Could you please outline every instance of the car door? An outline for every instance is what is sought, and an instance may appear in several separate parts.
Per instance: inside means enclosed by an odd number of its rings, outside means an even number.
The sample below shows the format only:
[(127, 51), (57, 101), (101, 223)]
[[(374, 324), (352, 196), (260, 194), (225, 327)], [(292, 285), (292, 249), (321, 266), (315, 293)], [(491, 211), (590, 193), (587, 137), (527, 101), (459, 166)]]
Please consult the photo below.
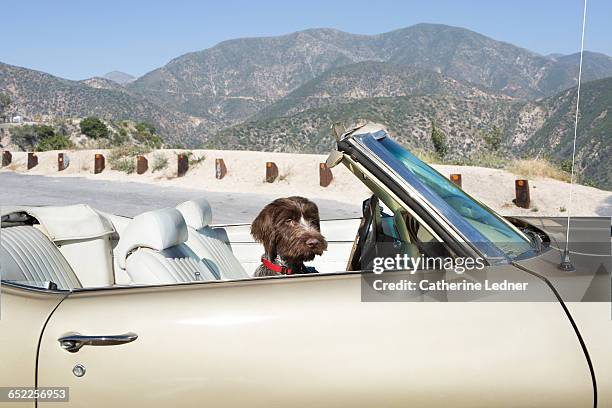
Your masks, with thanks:
[[(558, 302), (473, 302), (451, 303), (433, 300), (413, 302), (361, 302), (362, 278), (360, 272), (314, 276), (298, 276), (226, 282), (211, 282), (155, 287), (76, 291), (63, 301), (52, 315), (41, 338), (38, 367), (39, 386), (70, 386), (70, 400), (65, 406), (84, 407), (131, 406), (165, 407), (177, 405), (184, 407), (276, 407), (303, 406), (332, 407), (413, 406), (520, 407), (525, 406), (576, 407), (592, 405), (592, 391), (588, 368), (573, 330)], [(138, 336), (135, 340), (84, 346), (74, 353), (63, 349), (58, 339), (77, 333), (97, 337), (98, 343), (106, 343), (99, 337), (132, 333)], [(523, 274), (517, 268), (507, 267), (505, 274)]]
[[(36, 386), (36, 362), (39, 339), (47, 319), (65, 296), (62, 292), (51, 290), (21, 287), (2, 282), (0, 296), (0, 387), (8, 387), (20, 389)], [(1, 405), (5, 407), (16, 406), (20, 407), (35, 406), (33, 401), (25, 402), (4, 400)]]

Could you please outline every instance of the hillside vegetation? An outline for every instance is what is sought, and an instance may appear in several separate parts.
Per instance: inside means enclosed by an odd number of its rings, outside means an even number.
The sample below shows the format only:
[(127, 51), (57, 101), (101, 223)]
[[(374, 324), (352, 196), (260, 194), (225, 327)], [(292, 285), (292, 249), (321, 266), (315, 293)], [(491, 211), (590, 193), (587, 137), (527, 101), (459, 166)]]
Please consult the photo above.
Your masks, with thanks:
[[(385, 124), (405, 145), (449, 163), (478, 163), (499, 166), (516, 158), (543, 158), (561, 167), (570, 159), (573, 142), (573, 119), (579, 54), (542, 56), (525, 49), (462, 28), (436, 24), (418, 24), (413, 26), (377, 35), (357, 35), (331, 29), (312, 29), (275, 37), (247, 38), (224, 41), (211, 48), (182, 55), (135, 80), (128, 75), (116, 72), (80, 81), (70, 81), (37, 71), (0, 63), (0, 109), (5, 117), (18, 115), (42, 124), (98, 117), (111, 127), (123, 121), (151, 124), (166, 145), (294, 152), (327, 152), (333, 145), (328, 129), (331, 123), (370, 120)], [(581, 181), (605, 188), (612, 188), (610, 161), (610, 106), (612, 57), (585, 51), (583, 65), (584, 92), (577, 144), (577, 172)]]

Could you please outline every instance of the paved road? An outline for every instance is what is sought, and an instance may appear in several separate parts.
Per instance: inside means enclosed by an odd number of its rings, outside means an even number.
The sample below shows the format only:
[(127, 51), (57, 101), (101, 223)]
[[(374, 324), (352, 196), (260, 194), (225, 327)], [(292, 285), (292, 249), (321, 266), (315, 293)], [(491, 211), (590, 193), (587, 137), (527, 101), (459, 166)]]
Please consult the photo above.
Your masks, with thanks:
[[(64, 205), (84, 203), (103, 211), (120, 215), (133, 216), (148, 210), (174, 206), (181, 202), (205, 195), (213, 207), (213, 223), (233, 223), (250, 222), (264, 206), (275, 198), (275, 196), (245, 193), (223, 193), (172, 187), (166, 187), (143, 183), (94, 180), (78, 177), (49, 177), (3, 172), (0, 176), (0, 206), (15, 205)], [(322, 219), (353, 217), (361, 214), (360, 208), (330, 200), (315, 200), (319, 206)]]

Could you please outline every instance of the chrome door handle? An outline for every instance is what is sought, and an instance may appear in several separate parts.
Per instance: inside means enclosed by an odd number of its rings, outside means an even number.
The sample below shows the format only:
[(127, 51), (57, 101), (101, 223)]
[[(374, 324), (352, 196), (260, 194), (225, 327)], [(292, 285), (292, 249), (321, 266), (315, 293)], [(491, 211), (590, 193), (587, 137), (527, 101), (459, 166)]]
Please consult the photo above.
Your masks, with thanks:
[(93, 346), (105, 346), (125, 344), (132, 342), (138, 338), (137, 333), (129, 332), (124, 334), (118, 335), (88, 336), (77, 333), (71, 333), (59, 338), (58, 340), (62, 348), (70, 352), (76, 352), (86, 345)]

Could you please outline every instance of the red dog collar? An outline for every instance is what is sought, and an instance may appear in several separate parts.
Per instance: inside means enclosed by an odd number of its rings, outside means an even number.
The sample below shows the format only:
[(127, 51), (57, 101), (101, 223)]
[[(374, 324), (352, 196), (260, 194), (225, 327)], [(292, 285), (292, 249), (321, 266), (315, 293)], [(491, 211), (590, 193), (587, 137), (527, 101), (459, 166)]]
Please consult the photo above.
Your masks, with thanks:
[(271, 270), (277, 273), (285, 274), (289, 275), (293, 274), (293, 272), (291, 268), (287, 268), (286, 266), (278, 265), (272, 262), (266, 258), (262, 256), (261, 260), (264, 266), (270, 270)]

